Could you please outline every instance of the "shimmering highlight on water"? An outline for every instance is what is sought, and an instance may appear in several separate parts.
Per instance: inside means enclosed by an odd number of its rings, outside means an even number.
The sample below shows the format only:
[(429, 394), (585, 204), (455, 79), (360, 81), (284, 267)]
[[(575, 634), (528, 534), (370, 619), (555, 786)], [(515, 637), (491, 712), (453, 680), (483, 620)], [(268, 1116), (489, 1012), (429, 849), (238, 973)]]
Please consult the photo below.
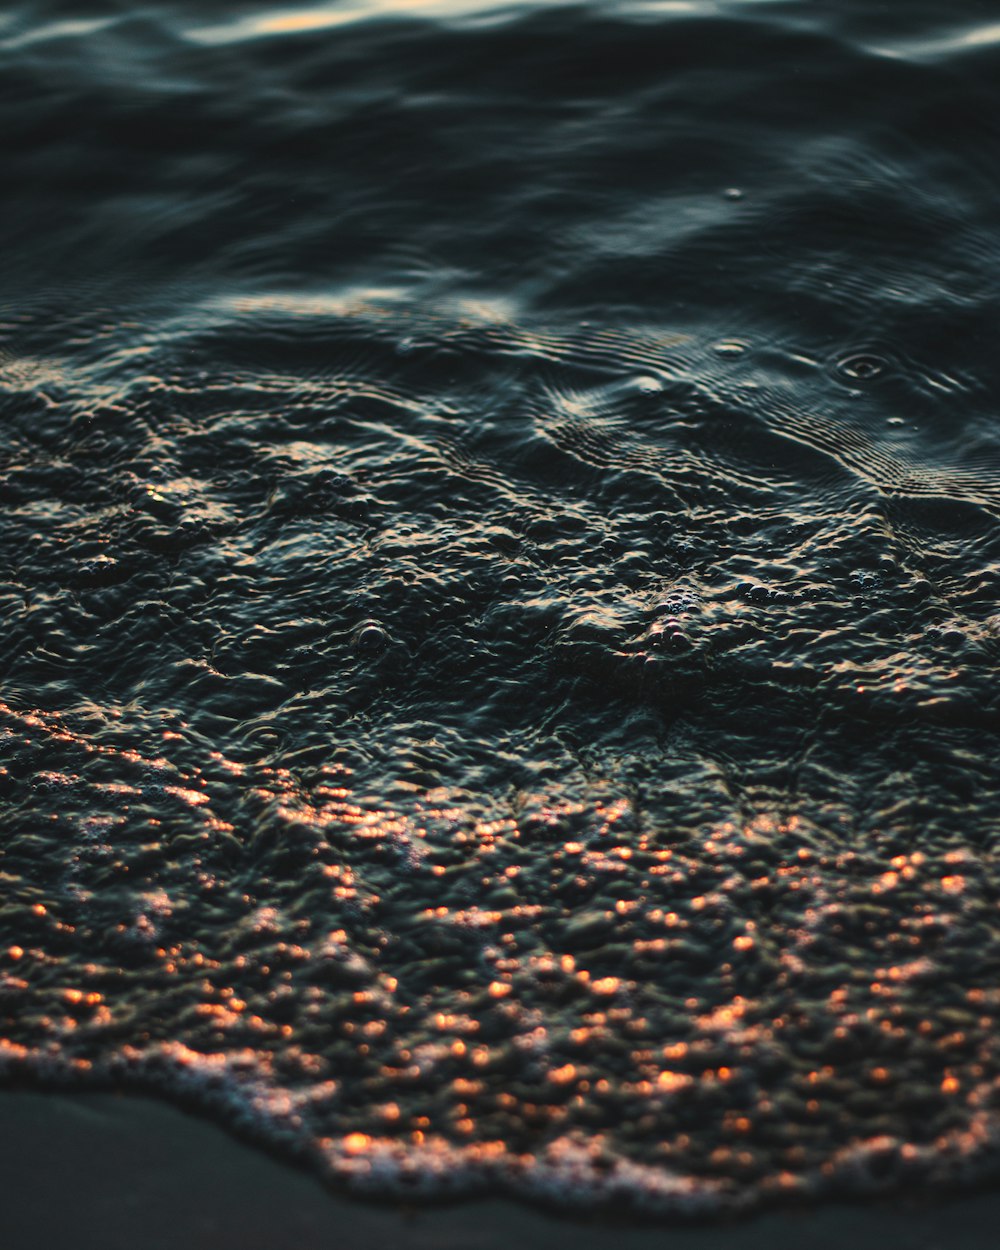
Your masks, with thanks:
[[(105, 1082), (193, 1101), (358, 1189), (443, 1194), (490, 1186), (579, 1208), (607, 1201), (659, 1212), (718, 1212), (772, 1198), (966, 1180), (995, 1172), (1000, 1085), (997, 897), (1000, 451), (989, 335), (998, 266), (989, 109), (997, 79), (989, 30), (931, 11), (770, 4), (480, 9), (161, 7), (148, 11), (108, 3), (81, 17), (54, 4), (21, 6), (3, 27), (5, 152), (15, 191), (0, 206), (8, 247), (0, 322), (3, 686), (0, 708), (0, 1070), (8, 1081)], [(88, 122), (68, 146), (66, 117)]]

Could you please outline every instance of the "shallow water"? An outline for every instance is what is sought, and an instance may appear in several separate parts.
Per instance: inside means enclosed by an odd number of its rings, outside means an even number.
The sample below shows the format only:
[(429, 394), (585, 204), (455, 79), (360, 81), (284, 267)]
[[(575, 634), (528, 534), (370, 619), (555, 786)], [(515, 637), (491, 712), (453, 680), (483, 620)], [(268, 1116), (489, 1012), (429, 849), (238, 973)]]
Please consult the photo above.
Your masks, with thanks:
[(768, 1198), (953, 1181), (997, 1172), (1000, 998), (998, 729), (1000, 438), (996, 421), (1000, 31), (987, 6), (767, 3), (226, 6), (35, 3), (0, 17), (2, 140), (0, 371), (3, 614), (0, 1064), (8, 1080), (102, 1081), (193, 1100), (358, 1188), (443, 1193), (484, 1186), (565, 1203), (711, 1212)]

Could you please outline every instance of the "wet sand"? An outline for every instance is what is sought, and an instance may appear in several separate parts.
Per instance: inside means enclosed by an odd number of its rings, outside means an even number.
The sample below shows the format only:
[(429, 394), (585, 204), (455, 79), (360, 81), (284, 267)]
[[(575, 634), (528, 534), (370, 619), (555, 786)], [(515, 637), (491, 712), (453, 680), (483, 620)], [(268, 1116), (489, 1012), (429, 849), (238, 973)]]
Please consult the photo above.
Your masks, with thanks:
[(807, 1245), (812, 1250), (876, 1250), (898, 1246), (913, 1250), (992, 1250), (1000, 1217), (1000, 1195), (985, 1193), (934, 1200), (912, 1199), (770, 1212), (736, 1223), (682, 1227), (631, 1226), (607, 1221), (569, 1221), (501, 1199), (419, 1209), (353, 1202), (332, 1194), (310, 1176), (243, 1143), (211, 1123), (154, 1100), (106, 1094), (59, 1095), (6, 1091), (0, 1097), (0, 1242), (5, 1250), (290, 1250), (507, 1250), (535, 1250), (570, 1241), (577, 1250), (794, 1250)]

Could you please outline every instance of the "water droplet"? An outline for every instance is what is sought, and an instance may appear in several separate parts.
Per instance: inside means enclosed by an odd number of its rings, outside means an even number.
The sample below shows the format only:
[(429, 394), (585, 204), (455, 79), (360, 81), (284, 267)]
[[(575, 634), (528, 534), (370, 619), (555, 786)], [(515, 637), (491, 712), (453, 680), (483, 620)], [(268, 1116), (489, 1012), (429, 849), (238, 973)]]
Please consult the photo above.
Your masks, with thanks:
[(724, 340), (713, 345), (713, 350), (719, 355), (725, 357), (736, 357), (742, 355), (747, 349), (747, 344), (737, 340)]

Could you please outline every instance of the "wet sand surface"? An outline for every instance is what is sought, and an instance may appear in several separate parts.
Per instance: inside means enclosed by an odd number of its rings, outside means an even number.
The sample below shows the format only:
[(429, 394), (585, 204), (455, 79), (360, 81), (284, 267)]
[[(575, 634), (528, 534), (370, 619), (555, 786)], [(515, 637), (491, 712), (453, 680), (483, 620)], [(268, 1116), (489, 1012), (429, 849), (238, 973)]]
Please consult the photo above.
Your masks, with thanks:
[(611, 1220), (569, 1221), (504, 1200), (487, 1200), (420, 1208), (354, 1202), (330, 1193), (308, 1175), (237, 1140), (215, 1126), (168, 1105), (146, 1099), (104, 1094), (69, 1096), (7, 1091), (0, 1098), (0, 1199), (4, 1250), (322, 1250), (498, 1250), (511, 1246), (532, 1250), (571, 1242), (580, 1250), (777, 1250), (906, 1247), (910, 1250), (993, 1250), (1000, 1204), (993, 1192), (926, 1201), (907, 1200), (783, 1210), (732, 1223), (683, 1226), (632, 1226)]

